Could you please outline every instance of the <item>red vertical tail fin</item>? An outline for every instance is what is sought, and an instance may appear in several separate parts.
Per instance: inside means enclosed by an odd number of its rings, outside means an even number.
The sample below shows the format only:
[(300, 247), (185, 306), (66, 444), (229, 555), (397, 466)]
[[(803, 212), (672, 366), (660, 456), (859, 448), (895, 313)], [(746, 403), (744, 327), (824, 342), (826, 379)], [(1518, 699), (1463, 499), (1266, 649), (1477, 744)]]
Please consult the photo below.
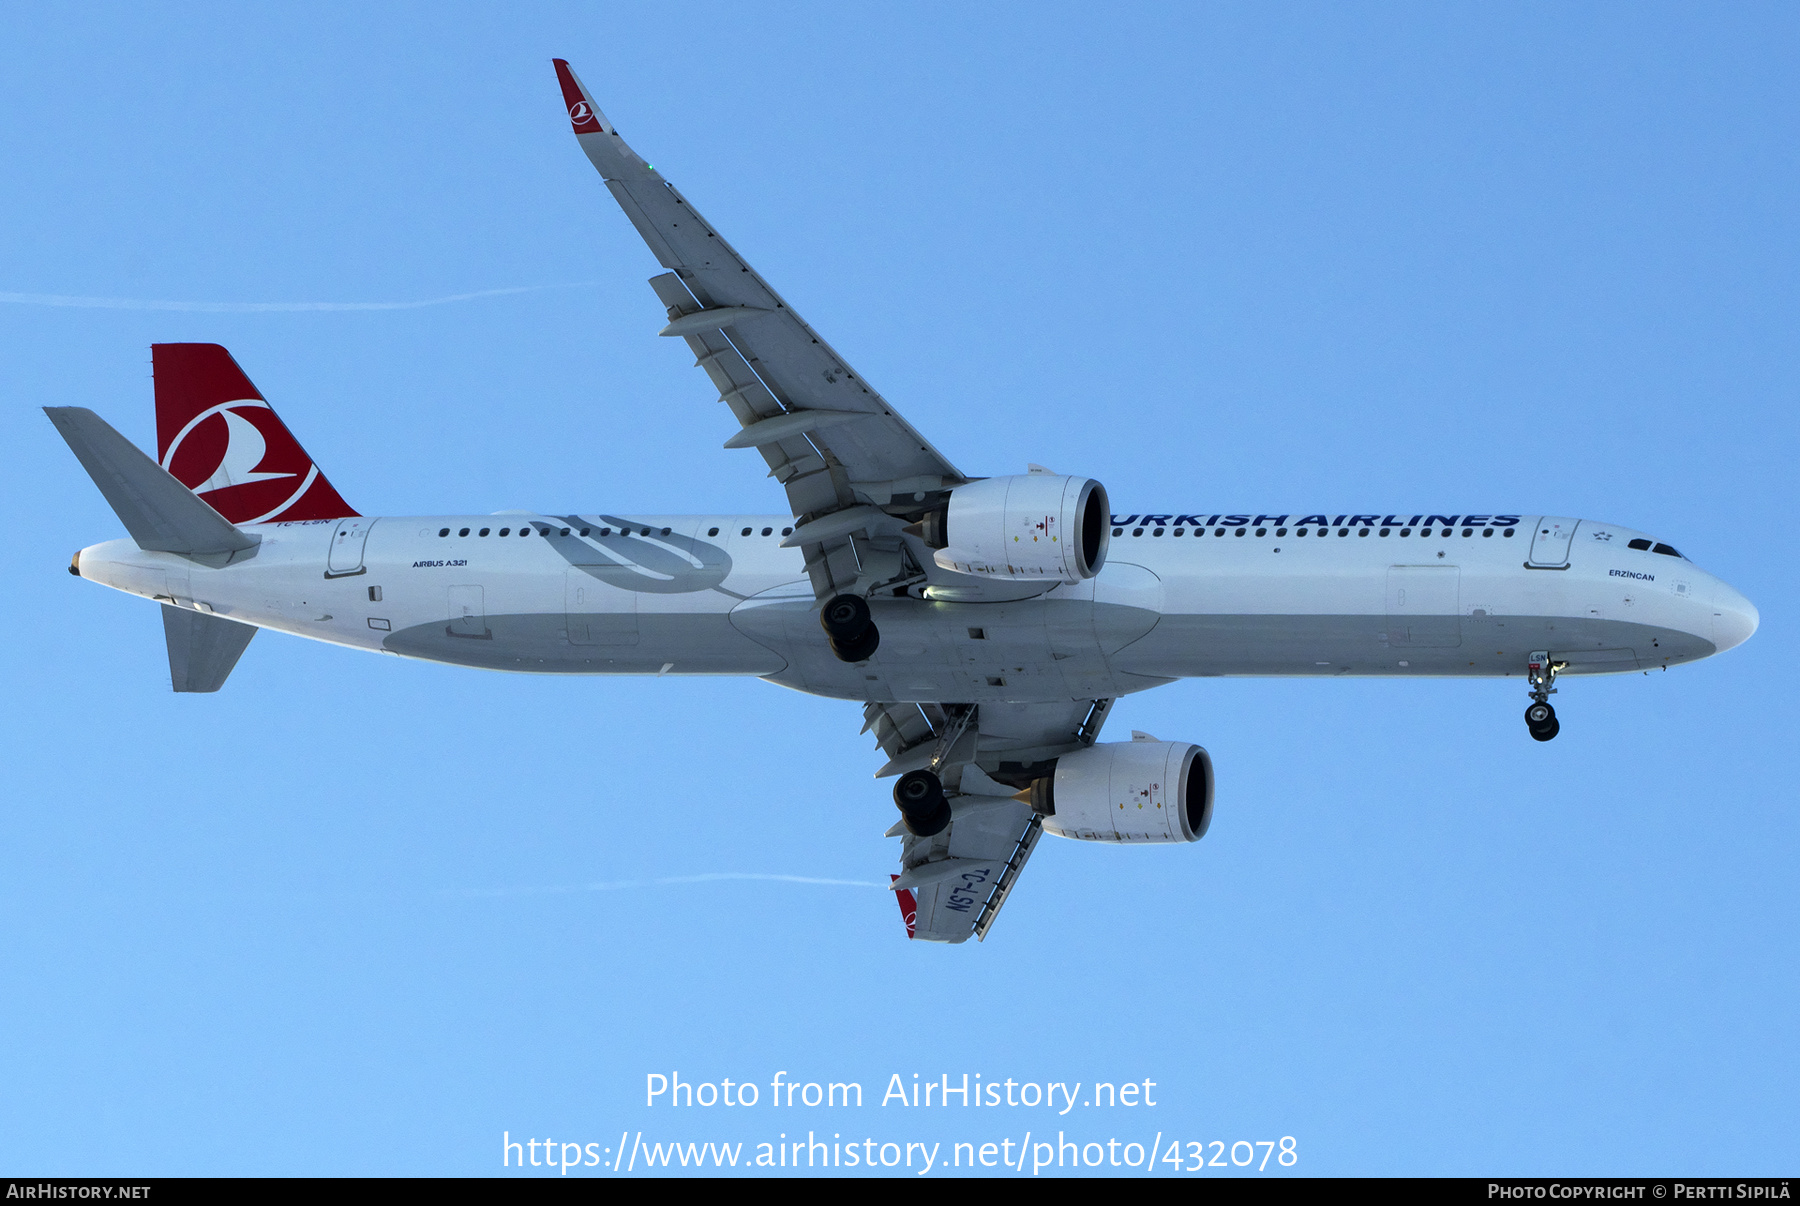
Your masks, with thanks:
[(152, 346), (159, 464), (234, 524), (352, 517), (359, 514), (348, 506), (224, 347), (214, 344), (156, 344)]

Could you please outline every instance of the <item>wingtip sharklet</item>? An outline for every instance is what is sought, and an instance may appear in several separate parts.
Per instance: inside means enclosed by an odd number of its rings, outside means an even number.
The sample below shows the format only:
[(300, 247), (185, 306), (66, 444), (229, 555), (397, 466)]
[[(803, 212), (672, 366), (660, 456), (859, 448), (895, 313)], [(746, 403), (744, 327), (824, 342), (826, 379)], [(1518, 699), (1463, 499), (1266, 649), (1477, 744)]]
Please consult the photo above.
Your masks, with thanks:
[(579, 135), (614, 132), (603, 114), (594, 103), (566, 60), (557, 57), (553, 62), (573, 132)]

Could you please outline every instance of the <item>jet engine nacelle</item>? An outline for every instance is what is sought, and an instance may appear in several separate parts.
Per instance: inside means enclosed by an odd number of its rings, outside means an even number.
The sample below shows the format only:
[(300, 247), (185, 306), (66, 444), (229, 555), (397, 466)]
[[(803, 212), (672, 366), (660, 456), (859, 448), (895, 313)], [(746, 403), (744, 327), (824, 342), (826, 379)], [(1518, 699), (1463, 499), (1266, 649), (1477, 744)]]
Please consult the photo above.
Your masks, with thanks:
[(922, 526), (925, 541), (934, 551), (935, 564), (952, 572), (987, 577), (1039, 579), (1072, 584), (1094, 577), (1102, 569), (1110, 538), (1110, 506), (1104, 487), (1095, 480), (1041, 473), (978, 480), (952, 490), (947, 507), (926, 518)]
[(1136, 740), (1122, 743), (1101, 743), (1059, 758), (1052, 776), (1035, 782), (1031, 792), (1032, 806), (1040, 813), (1044, 830), (1062, 837), (1093, 841), (1167, 843), (1198, 841), (1211, 823), (1214, 783), (1210, 757), (1202, 747), (1189, 743)]

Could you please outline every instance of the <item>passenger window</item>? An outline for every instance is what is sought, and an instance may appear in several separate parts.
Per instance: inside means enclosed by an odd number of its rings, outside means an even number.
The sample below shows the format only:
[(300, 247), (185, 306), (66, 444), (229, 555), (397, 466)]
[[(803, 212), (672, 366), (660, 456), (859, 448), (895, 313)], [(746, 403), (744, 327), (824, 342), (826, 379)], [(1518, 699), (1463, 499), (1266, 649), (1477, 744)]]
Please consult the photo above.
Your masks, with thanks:
[(1504, 537), (1511, 538), (1515, 530), (1509, 527), (1503, 530), (1502, 534)]
[(449, 536), (450, 529), (446, 528), (441, 528), (439, 534), (440, 538)]
[(1639, 538), (1628, 541), (1628, 548), (1633, 550), (1646, 551), (1650, 550), (1652, 546), (1651, 540)]
[(1278, 528), (1276, 531), (1276, 537), (1285, 537), (1287, 533), (1287, 528)]
[[(511, 532), (511, 528), (502, 528), (498, 534), (502, 537), (510, 536)], [(489, 535), (489, 529), (483, 528), (480, 532), (481, 537)]]
[(1402, 528), (1398, 534), (1403, 538), (1411, 536), (1411, 528)]
[(746, 537), (750, 536), (752, 533), (752, 528), (748, 527), (744, 527), (741, 532), (741, 536)]
[(1303, 527), (1296, 529), (1295, 533), (1296, 537), (1305, 537), (1308, 533), (1308, 529)]
[(1266, 536), (1267, 532), (1266, 528), (1257, 528), (1254, 534), (1258, 537), (1262, 537)]
[(1379, 536), (1386, 537), (1390, 535), (1391, 529), (1387, 528), (1383, 528), (1379, 530)]
[(1246, 529), (1240, 527), (1235, 529), (1235, 536), (1242, 538), (1246, 533)]
[(521, 537), (528, 537), (533, 530), (527, 527), (519, 530), (518, 535)]
[(1370, 529), (1366, 527), (1359, 528), (1357, 533), (1359, 537), (1365, 537), (1369, 534)]
[(1473, 528), (1464, 528), (1461, 535), (1465, 538), (1471, 537), (1473, 534)]
[(1485, 538), (1491, 538), (1494, 534), (1492, 529), (1487, 529), (1483, 528), (1481, 535)]
[(1420, 530), (1420, 537), (1423, 538), (1430, 537), (1433, 530), (1430, 528), (1426, 528)]
[[(784, 527), (781, 532), (784, 537), (792, 534), (793, 530), (791, 527)], [(670, 529), (664, 529), (664, 534), (667, 535)]]
[(1135, 528), (1131, 534), (1135, 537), (1140, 537), (1143, 535), (1144, 529), (1142, 528)]
[(1152, 537), (1160, 537), (1164, 535), (1165, 529), (1159, 527), (1154, 529), (1152, 532)]
[(560, 528), (560, 536), (567, 537), (571, 535), (571, 528)]
[(709, 529), (708, 532), (709, 537), (714, 537), (718, 536), (720, 529), (716, 526)]
[[(661, 535), (668, 536), (671, 534), (672, 529), (668, 527), (661, 528)], [(787, 534), (786, 529), (783, 534)]]
[(586, 537), (590, 535), (590, 528), (584, 527), (579, 530), (579, 536)]
[(470, 533), (470, 529), (465, 527), (459, 530), (459, 537), (467, 537)]
[(772, 527), (765, 527), (761, 529), (761, 535), (766, 537), (772, 534)]
[(1178, 537), (1185, 535), (1185, 528), (1177, 528), (1173, 529), (1172, 534), (1173, 536)]
[(1340, 538), (1347, 537), (1349, 532), (1348, 528), (1339, 527), (1337, 534)]
[(613, 533), (610, 527), (604, 527), (600, 529), (600, 536), (605, 537), (609, 536)]
[(1112, 528), (1112, 535), (1116, 537), (1123, 535), (1123, 529), (1118, 527)]

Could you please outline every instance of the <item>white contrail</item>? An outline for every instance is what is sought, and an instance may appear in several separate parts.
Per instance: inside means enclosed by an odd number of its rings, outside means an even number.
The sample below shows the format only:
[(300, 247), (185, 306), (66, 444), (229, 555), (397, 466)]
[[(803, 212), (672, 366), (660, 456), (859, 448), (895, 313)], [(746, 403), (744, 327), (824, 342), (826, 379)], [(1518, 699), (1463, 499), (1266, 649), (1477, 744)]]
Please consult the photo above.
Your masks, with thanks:
[(424, 308), (483, 298), (562, 288), (580, 287), (594, 282), (570, 282), (558, 284), (520, 286), (463, 293), (425, 300), (393, 302), (200, 302), (7, 292), (0, 292), (0, 302), (43, 306), (151, 311), (170, 311), (228, 313), (386, 311)]
[(596, 882), (574, 885), (452, 890), (444, 891), (443, 895), (462, 897), (493, 897), (572, 894), (725, 881), (760, 881), (829, 886), (849, 886), (865, 888), (884, 888), (883, 884), (867, 881), (762, 873), (709, 873), (696, 875), (636, 880)]

